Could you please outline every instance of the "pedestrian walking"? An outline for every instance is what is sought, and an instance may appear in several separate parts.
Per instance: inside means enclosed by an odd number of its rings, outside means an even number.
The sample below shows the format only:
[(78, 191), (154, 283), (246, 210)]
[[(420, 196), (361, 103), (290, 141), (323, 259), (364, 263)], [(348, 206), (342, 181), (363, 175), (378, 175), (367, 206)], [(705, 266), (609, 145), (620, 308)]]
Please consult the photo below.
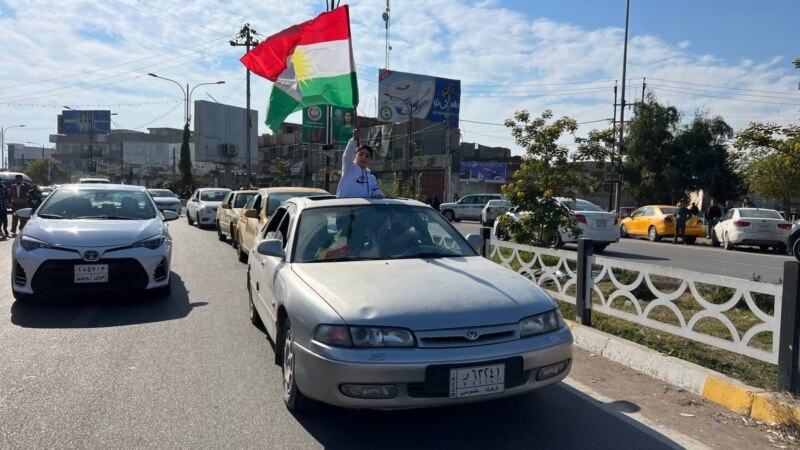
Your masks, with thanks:
[(438, 211), (441, 203), (439, 198), (437, 194), (434, 194), (431, 204), (431, 207), (436, 210)]
[(709, 206), (706, 210), (705, 214), (707, 230), (707, 234), (706, 238), (710, 238), (713, 234), (713, 228), (718, 222), (722, 215), (722, 212), (720, 208), (716, 203), (714, 199), (712, 199)]
[(684, 245), (687, 245), (686, 238), (686, 224), (690, 215), (691, 215), (689, 209), (685, 207), (682, 201), (677, 202), (677, 208), (678, 208), (674, 214), (675, 222), (675, 228), (673, 244), (677, 243), (679, 237), (681, 238)]
[(731, 200), (727, 200), (725, 204), (725, 211), (724, 209), (723, 214), (726, 213), (735, 206)]
[(700, 213), (699, 209), (695, 202), (692, 202), (690, 208), (689, 207), (690, 214), (694, 216), (699, 217)]
[(10, 190), (6, 187), (4, 183), (0, 182), (0, 238), (4, 239), (10, 236), (8, 229), (8, 213), (7, 211), (10, 207)]
[[(15, 175), (15, 183), (10, 188), (10, 195), (12, 214), (19, 210), (27, 207), (27, 199), (30, 186), (23, 181), (22, 175)], [(14, 215), (12, 216), (11, 231), (11, 235), (16, 235), (18, 224), (20, 231), (25, 225), (28, 219), (21, 219)]]
[(757, 207), (751, 200), (749, 196), (745, 196), (742, 206), (744, 208), (757, 208)]

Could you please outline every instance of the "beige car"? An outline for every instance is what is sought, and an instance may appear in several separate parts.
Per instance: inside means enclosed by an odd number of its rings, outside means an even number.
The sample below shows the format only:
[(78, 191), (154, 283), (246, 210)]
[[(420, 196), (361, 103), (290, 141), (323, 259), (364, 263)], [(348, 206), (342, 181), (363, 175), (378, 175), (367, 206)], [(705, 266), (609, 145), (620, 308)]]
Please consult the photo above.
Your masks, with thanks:
[(259, 188), (245, 205), (238, 220), (235, 244), (238, 253), (238, 257), (241, 262), (246, 262), (256, 236), (280, 204), (292, 197), (305, 197), (319, 195), (330, 195), (326, 190), (316, 188), (294, 187)]
[(226, 241), (229, 236), (235, 246), (236, 244), (236, 231), (238, 220), (245, 205), (249, 199), (255, 195), (256, 190), (241, 190), (237, 191), (232, 191), (225, 197), (217, 211), (216, 224), (219, 241)]

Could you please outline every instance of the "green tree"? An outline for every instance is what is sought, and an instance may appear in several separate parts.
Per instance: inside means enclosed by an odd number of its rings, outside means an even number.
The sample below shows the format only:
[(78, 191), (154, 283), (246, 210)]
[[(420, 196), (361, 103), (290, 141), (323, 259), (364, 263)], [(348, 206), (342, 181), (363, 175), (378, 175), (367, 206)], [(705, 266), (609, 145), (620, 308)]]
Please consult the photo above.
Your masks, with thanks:
[(182, 182), (185, 187), (190, 187), (193, 181), (191, 155), (189, 141), (190, 143), (190, 135), (189, 122), (187, 121), (184, 127), (178, 167), (182, 175)]
[(800, 172), (793, 166), (790, 158), (779, 153), (771, 153), (761, 158), (752, 160), (743, 168), (742, 172), (752, 191), (760, 196), (768, 198), (782, 199), (784, 211), (790, 211), (792, 198), (796, 198), (800, 192)]
[(34, 161), (27, 166), (25, 170), (26, 174), (32, 179), (35, 184), (40, 185), (60, 184), (66, 182), (69, 178), (65, 170), (60, 165), (57, 160), (50, 158), (42, 158)]
[(288, 161), (279, 158), (276, 162), (276, 176), (273, 182), (273, 186), (279, 187), (282, 186), (290, 186), (291, 176), (290, 168)]
[(521, 215), (519, 221), (513, 221), (501, 216), (501, 224), (516, 242), (541, 246), (559, 244), (559, 230), (566, 229), (576, 235), (582, 233), (569, 210), (563, 207), (556, 201), (555, 197), (575, 198), (575, 189), (580, 182), (579, 162), (592, 160), (602, 162), (606, 161), (610, 154), (608, 149), (613, 141), (613, 130), (592, 131), (587, 138), (573, 138), (578, 147), (572, 151), (566, 146), (558, 142), (564, 134), (573, 135), (578, 128), (576, 121), (568, 116), (550, 122), (553, 116), (552, 111), (546, 109), (539, 117), (533, 118), (524, 110), (515, 113), (514, 118), (504, 121), (515, 140), (525, 151), (519, 170), (514, 173), (511, 182), (501, 188), (512, 204), (527, 212)]

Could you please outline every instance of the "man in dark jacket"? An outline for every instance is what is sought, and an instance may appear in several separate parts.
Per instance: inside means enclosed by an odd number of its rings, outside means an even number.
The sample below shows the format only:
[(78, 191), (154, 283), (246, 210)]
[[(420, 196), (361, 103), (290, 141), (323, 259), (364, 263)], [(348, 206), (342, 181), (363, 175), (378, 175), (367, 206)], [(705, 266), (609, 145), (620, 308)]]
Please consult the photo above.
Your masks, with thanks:
[(673, 244), (677, 243), (678, 237), (680, 236), (682, 240), (684, 245), (687, 245), (686, 238), (686, 224), (691, 214), (688, 208), (685, 207), (683, 202), (679, 201), (677, 205), (678, 210), (674, 213), (675, 223), (675, 230)]
[(722, 215), (722, 212), (720, 208), (716, 203), (714, 199), (710, 200), (710, 205), (706, 210), (705, 214), (707, 230), (707, 238), (711, 238), (713, 231), (714, 226), (718, 223), (719, 220)]

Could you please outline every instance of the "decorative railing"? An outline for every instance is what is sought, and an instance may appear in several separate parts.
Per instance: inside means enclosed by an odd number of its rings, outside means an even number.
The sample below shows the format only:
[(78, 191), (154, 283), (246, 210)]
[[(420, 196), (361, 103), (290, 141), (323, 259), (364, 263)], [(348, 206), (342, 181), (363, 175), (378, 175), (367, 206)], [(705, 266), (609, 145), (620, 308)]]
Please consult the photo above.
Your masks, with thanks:
[(585, 256), (586, 262), (574, 251), (554, 250), (492, 240), (489, 258), (529, 278), (556, 299), (576, 305), (579, 274), (584, 271), (588, 286), (583, 304), (600, 313), (773, 364), (778, 364), (778, 357), (782, 302), (782, 285), (702, 273), (671, 267), (641, 263), (600, 256)]

